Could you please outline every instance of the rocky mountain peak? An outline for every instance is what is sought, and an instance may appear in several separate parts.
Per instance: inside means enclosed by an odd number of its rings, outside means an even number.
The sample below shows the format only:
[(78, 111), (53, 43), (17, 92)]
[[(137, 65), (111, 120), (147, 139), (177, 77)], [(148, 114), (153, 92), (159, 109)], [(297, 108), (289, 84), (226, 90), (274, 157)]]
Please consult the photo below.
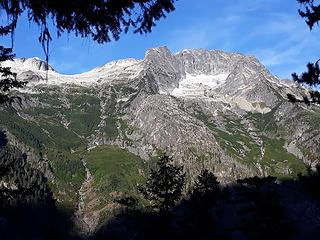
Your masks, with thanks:
[[(118, 84), (125, 84), (133, 87), (138, 86), (140, 82), (144, 81), (149, 87), (152, 86), (152, 93), (168, 94), (173, 95), (178, 97), (209, 98), (213, 97), (221, 99), (227, 96), (232, 98), (240, 95), (245, 98), (250, 96), (250, 102), (260, 101), (267, 102), (272, 99), (271, 103), (275, 103), (278, 95), (274, 93), (286, 89), (281, 95), (294, 91), (289, 85), (281, 81), (275, 77), (263, 66), (258, 59), (253, 56), (248, 56), (238, 53), (230, 53), (219, 50), (193, 49), (186, 49), (180, 52), (174, 54), (165, 46), (156, 48), (152, 48), (147, 51), (143, 60), (135, 59), (125, 59), (113, 61), (84, 73), (73, 75), (65, 75), (54, 72), (52, 67), (49, 66), (49, 77), (48, 81), (41, 81), (45, 79), (46, 63), (38, 58), (22, 58), (2, 63), (4, 66), (8, 66), (18, 73), (19, 79), (28, 79), (30, 84), (58, 85), (63, 84), (66, 86), (71, 85), (95, 86), (107, 83)], [(262, 88), (266, 94), (253, 94), (260, 91)], [(266, 93), (271, 91), (273, 94), (272, 98)], [(275, 87), (275, 91), (269, 90)]]
[(0, 64), (5, 67), (10, 67), (17, 71), (17, 72), (30, 71), (46, 71), (47, 69), (51, 71), (55, 71), (54, 70), (50, 65), (47, 67), (47, 63), (39, 58), (38, 57), (34, 57), (30, 58), (16, 58), (12, 61), (6, 61)]
[(152, 48), (147, 51), (144, 59), (145, 69), (158, 86), (159, 92), (162, 93), (168, 93), (172, 92), (175, 88), (179, 87), (179, 82), (185, 78), (186, 74), (184, 66), (182, 62), (173, 54), (171, 52), (167, 47), (161, 47), (157, 48)]
[(227, 53), (222, 51), (216, 50), (194, 49), (196, 50), (184, 50), (180, 52), (175, 55), (183, 64), (187, 73), (194, 75), (202, 74), (209, 75), (213, 75), (225, 73), (230, 73), (236, 63), (244, 57), (243, 55), (234, 53)]

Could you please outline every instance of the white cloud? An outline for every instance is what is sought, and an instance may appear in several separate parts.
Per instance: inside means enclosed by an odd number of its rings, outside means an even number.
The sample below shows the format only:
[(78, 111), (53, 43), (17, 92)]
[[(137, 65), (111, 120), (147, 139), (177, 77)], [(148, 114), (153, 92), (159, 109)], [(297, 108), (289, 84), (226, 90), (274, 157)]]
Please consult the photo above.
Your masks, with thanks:
[(318, 42), (318, 36), (309, 32), (307, 28), (301, 20), (291, 16), (282, 14), (278, 16), (273, 21), (267, 22), (263, 28), (253, 32), (252, 37), (261, 37), (265, 36), (273, 40), (276, 40), (276, 44), (270, 44), (267, 48), (261, 49), (255, 49), (254, 54), (258, 56), (262, 61), (266, 65), (270, 67), (278, 65), (293, 64), (300, 63), (302, 58), (309, 54), (311, 49), (319, 49)]
[(178, 51), (182, 49), (203, 48), (218, 48), (227, 49), (231, 45), (232, 35), (236, 30), (237, 24), (241, 23), (242, 19), (240, 15), (237, 14), (203, 20), (201, 23), (197, 23), (187, 27), (188, 28), (176, 29), (168, 34), (168, 46), (174, 51)]
[(66, 45), (64, 45), (59, 47), (59, 50), (63, 52), (64, 53), (72, 53), (70, 52), (74, 51), (74, 46), (70, 44)]

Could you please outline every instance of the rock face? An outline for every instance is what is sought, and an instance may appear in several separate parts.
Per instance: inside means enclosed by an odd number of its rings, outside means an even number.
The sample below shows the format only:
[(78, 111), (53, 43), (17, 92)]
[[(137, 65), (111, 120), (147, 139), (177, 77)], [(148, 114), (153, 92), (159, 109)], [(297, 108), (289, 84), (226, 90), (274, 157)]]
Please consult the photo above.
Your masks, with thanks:
[(36, 57), (32, 58), (19, 58), (15, 59), (12, 61), (8, 61), (4, 63), (4, 66), (6, 66), (14, 68), (15, 70), (22, 71), (26, 70), (26, 71), (30, 70), (31, 71), (45, 71), (47, 70), (54, 71), (54, 69), (44, 61)]
[[(185, 50), (173, 55), (166, 46), (148, 50), (143, 60), (131, 59), (115, 61), (81, 74), (73, 75), (62, 75), (50, 68), (47, 82), (44, 63), (38, 59), (18, 59), (13, 62), (2, 63), (17, 72), (20, 79), (30, 82), (19, 94), (23, 100), (14, 104), (15, 111), (4, 107), (0, 109), (0, 125), (16, 139), (45, 159), (52, 168), (53, 180), (54, 185), (58, 186), (55, 192), (57, 199), (62, 202), (74, 201), (82, 183), (77, 176), (81, 176), (85, 181), (85, 172), (81, 166), (83, 151), (89, 154), (95, 147), (103, 145), (116, 145), (138, 156), (146, 162), (151, 161), (164, 152), (173, 155), (176, 162), (183, 165), (191, 182), (202, 168), (213, 169), (221, 182), (228, 182), (242, 177), (271, 175), (282, 177), (294, 176), (301, 172), (305, 172), (308, 165), (314, 166), (319, 158), (320, 146), (320, 107), (307, 107), (303, 105), (287, 103), (286, 94), (293, 93), (299, 96), (305, 91), (293, 83), (276, 78), (253, 56), (200, 49), (196, 50)], [(69, 179), (61, 169), (68, 168), (73, 172)], [(90, 171), (95, 182), (95, 168), (90, 169), (90, 163), (85, 171)], [(102, 187), (94, 188), (98, 197)], [(90, 209), (83, 205), (81, 209)], [(46, 175), (51, 176), (48, 172), (47, 168)]]
[(195, 50), (184, 50), (176, 54), (176, 56), (182, 63), (185, 68), (185, 71), (190, 74), (195, 75), (205, 74), (206, 75), (216, 75), (220, 73), (229, 73), (232, 71), (239, 60), (245, 58), (243, 55), (234, 53), (226, 53), (222, 51), (210, 51), (202, 49), (197, 49)]
[(152, 49), (148, 50), (144, 60), (146, 71), (149, 72), (154, 81), (158, 84), (159, 93), (167, 94), (171, 93), (173, 89), (179, 87), (179, 81), (183, 79), (186, 75), (184, 66), (180, 59), (173, 55), (167, 47), (159, 47), (161, 48)]

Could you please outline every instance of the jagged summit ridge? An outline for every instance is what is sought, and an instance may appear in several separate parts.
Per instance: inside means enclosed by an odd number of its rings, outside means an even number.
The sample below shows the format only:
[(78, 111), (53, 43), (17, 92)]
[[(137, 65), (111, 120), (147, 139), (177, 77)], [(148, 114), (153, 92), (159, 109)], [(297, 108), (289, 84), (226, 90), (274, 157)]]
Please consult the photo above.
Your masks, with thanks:
[(183, 64), (187, 73), (195, 75), (201, 75), (199, 74), (209, 75), (213, 75), (230, 72), (236, 63), (245, 57), (243, 55), (235, 53), (228, 53), (218, 50), (193, 49), (195, 50), (186, 50), (179, 52), (175, 55)]
[(37, 57), (34, 57), (30, 58), (16, 58), (12, 61), (6, 61), (0, 64), (5, 67), (11, 67), (14, 71), (18, 72), (29, 71), (46, 71), (47, 69), (50, 71), (54, 71), (54, 70), (49, 64), (47, 68), (47, 63), (39, 58)]
[[(184, 50), (175, 54), (170, 51), (166, 46), (148, 49), (143, 60), (131, 58), (112, 61), (101, 66), (93, 69), (87, 72), (93, 72), (99, 70), (121, 67), (125, 67), (138, 64), (142, 62), (146, 65), (151, 64), (169, 62), (169, 65), (175, 70), (181, 72), (183, 78), (187, 74), (203, 74), (207, 75), (221, 73), (229, 72), (234, 68), (236, 63), (245, 58), (254, 58), (250, 56), (248, 57), (238, 53), (229, 53), (218, 50), (194, 49)], [(46, 70), (46, 62), (37, 57), (31, 58), (17, 58), (12, 61), (7, 61), (1, 64), (14, 68), (20, 72), (25, 70), (44, 71)], [(49, 64), (49, 70), (54, 71), (54, 70)], [(80, 75), (79, 73), (74, 75)]]
[(166, 46), (148, 49), (143, 60), (131, 58), (113, 61), (84, 73), (72, 75), (67, 75), (56, 73), (51, 66), (48, 73), (49, 77), (48, 81), (45, 80), (46, 68), (45, 63), (38, 58), (23, 59), (16, 59), (12, 62), (8, 61), (2, 64), (12, 67), (13, 71), (16, 71), (21, 79), (30, 78), (35, 81), (30, 81), (29, 85), (79, 85), (89, 87), (104, 84), (129, 84), (134, 81), (136, 86), (142, 79), (148, 78), (148, 82), (153, 86), (155, 93), (174, 95), (178, 97), (203, 97), (239, 95), (239, 91), (247, 88), (255, 89), (254, 85), (269, 84), (281, 85), (290, 89), (289, 84), (285, 84), (275, 77), (253, 56), (248, 56), (238, 53), (229, 53), (219, 50), (208, 50), (202, 49), (184, 50), (177, 53), (172, 53)]

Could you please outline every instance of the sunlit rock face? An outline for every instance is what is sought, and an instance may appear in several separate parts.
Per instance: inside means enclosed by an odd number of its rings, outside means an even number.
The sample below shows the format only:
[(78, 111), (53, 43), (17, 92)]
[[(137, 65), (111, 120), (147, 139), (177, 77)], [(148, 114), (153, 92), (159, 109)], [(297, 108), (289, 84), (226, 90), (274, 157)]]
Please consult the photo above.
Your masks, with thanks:
[(31, 58), (17, 58), (12, 61), (7, 61), (1, 64), (5, 67), (9, 67), (14, 68), (12, 69), (19, 72), (28, 71), (46, 71), (47, 69), (51, 71), (54, 71), (54, 69), (44, 61), (38, 58), (38, 57), (35, 57)]
[(144, 61), (146, 70), (150, 75), (157, 85), (160, 93), (167, 94), (171, 93), (173, 89), (177, 88), (179, 85), (179, 81), (185, 78), (186, 74), (185, 71), (184, 66), (179, 59), (174, 56), (167, 47), (162, 47), (158, 48), (149, 49), (146, 53)]

